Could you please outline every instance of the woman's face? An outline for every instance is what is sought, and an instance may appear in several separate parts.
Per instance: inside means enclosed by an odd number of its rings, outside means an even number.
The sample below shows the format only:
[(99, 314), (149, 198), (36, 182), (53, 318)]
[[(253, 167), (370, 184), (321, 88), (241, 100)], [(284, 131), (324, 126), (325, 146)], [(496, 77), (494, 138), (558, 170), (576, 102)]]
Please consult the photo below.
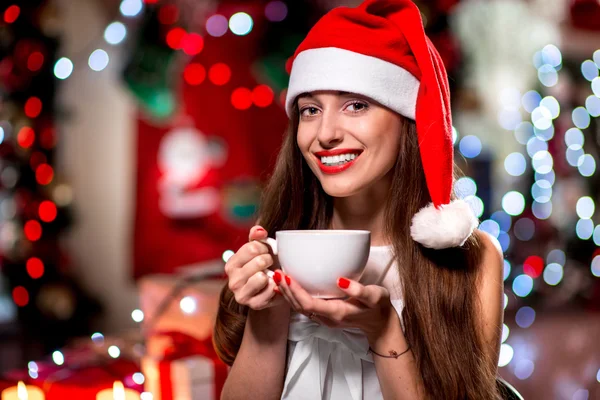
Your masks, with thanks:
[(365, 96), (349, 93), (333, 91), (316, 91), (309, 94), (301, 95), (298, 99), (299, 121), (297, 137), (297, 143), (307, 163), (320, 182), (326, 193), (334, 197), (349, 197), (375, 185), (389, 185), (389, 180), (383, 179), (394, 166), (399, 151), (402, 116), (382, 106)]

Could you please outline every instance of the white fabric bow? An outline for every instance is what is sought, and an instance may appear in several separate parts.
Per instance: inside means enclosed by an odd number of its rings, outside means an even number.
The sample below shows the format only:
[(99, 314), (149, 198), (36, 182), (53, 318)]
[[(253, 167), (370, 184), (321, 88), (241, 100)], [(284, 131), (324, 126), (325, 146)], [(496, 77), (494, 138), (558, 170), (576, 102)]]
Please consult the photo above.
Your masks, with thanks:
[(372, 355), (368, 353), (369, 343), (361, 330), (356, 328), (335, 329), (320, 325), (301, 314), (293, 315), (289, 328), (288, 340), (297, 342), (290, 361), (281, 398), (297, 400), (301, 399), (314, 400), (323, 398), (328, 361), (331, 361), (333, 383), (331, 389), (332, 399), (337, 399), (336, 393), (350, 393), (352, 400), (362, 400), (363, 394), (362, 360), (373, 363)]

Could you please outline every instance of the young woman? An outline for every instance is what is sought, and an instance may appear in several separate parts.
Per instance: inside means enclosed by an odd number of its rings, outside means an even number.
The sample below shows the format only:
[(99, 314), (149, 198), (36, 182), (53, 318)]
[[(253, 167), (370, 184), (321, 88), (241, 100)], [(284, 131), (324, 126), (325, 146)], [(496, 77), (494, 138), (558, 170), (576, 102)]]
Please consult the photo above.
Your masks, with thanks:
[[(335, 8), (321, 19), (302, 42), (288, 66), (291, 73), (285, 108), (291, 121), (272, 177), (264, 192), (259, 219), (261, 225), (251, 228), (249, 241), (225, 264), (230, 283), (223, 289), (213, 342), (221, 358), (232, 367), (223, 391), (222, 399), (499, 399), (496, 377), (503, 317), (503, 256), (494, 240), (476, 229), (477, 221), (467, 204), (452, 197), (453, 152), (447, 75), (438, 53), (425, 35), (418, 8), (409, 0), (368, 0), (356, 8)], [(340, 277), (338, 284), (350, 297), (346, 300), (313, 299), (292, 277), (284, 275), (264, 244), (258, 241), (283, 229), (370, 229), (372, 244), (368, 265), (359, 282)], [(276, 271), (272, 280), (263, 271), (269, 268)]]

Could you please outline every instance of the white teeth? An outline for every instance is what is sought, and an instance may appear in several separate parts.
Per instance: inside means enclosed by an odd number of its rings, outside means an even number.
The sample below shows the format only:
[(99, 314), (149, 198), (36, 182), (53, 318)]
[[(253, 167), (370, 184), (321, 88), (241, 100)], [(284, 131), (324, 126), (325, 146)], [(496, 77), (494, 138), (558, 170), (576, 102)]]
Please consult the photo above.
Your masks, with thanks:
[(321, 157), (321, 162), (326, 165), (340, 165), (345, 163), (356, 158), (358, 156), (355, 154), (344, 154), (340, 155), (334, 156)]

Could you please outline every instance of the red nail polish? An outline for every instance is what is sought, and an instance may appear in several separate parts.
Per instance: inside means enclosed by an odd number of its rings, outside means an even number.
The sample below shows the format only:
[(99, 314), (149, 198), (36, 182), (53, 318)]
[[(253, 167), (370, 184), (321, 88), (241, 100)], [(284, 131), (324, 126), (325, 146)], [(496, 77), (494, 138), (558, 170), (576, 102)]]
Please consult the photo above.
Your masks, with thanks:
[(348, 279), (344, 278), (339, 278), (338, 283), (339, 287), (344, 288), (342, 289), (346, 289), (349, 287), (350, 283), (350, 282)]
[(281, 294), (280, 290), (276, 287), (275, 286), (274, 291), (275, 293), (279, 295), (281, 295)]
[(257, 227), (256, 232), (264, 232), (266, 231), (262, 228), (258, 228)]
[(277, 285), (279, 285), (281, 280), (281, 273), (278, 271), (276, 271), (273, 276), (273, 279)]
[(291, 284), (291, 278), (290, 280), (289, 276), (286, 275), (285, 278), (285, 280), (288, 286), (292, 285)]

